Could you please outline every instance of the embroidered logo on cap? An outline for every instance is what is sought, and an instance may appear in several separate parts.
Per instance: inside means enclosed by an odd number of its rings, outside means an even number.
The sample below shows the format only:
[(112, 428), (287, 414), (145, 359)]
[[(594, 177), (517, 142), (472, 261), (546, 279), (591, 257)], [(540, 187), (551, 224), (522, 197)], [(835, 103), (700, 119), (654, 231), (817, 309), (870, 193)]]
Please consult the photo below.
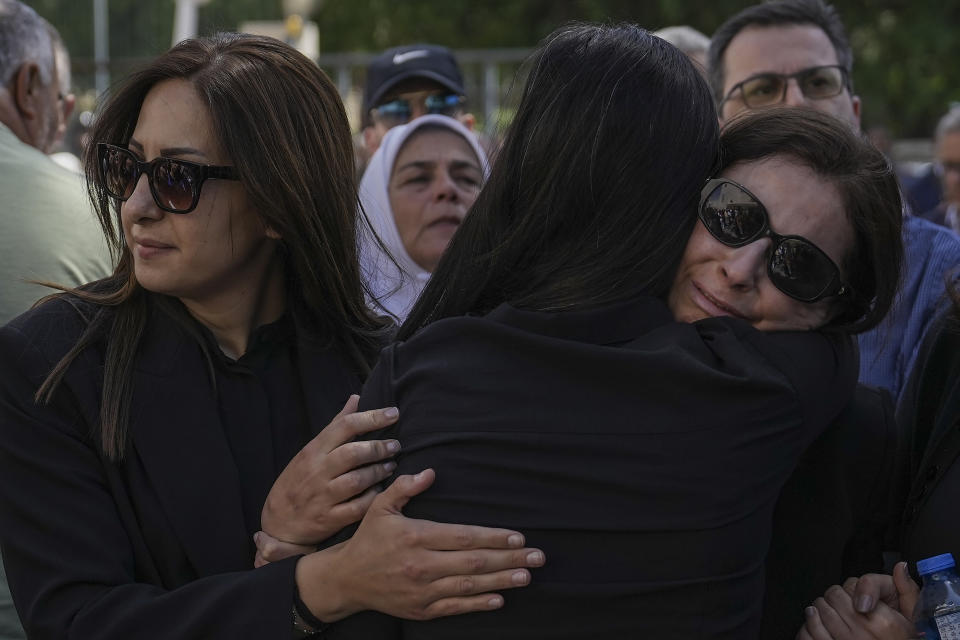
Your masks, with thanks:
[(426, 50), (415, 50), (407, 52), (395, 54), (393, 57), (393, 64), (399, 65), (411, 60), (428, 56), (429, 52)]

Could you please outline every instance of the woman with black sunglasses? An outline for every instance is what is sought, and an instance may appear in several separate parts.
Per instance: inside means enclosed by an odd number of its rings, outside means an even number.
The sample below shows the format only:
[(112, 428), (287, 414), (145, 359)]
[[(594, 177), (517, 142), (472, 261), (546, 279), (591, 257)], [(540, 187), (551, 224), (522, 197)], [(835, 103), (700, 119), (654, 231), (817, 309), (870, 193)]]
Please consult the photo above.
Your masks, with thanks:
[[(355, 393), (391, 328), (367, 308), (356, 255), (357, 199), (349, 126), (335, 87), (311, 60), (276, 39), (224, 34), (178, 44), (113, 90), (90, 133), (97, 144), (86, 157), (86, 174), (103, 229), (120, 260), (112, 277), (54, 296), (0, 330), (0, 543), (14, 600), (30, 638), (282, 638), (310, 636), (324, 622), (367, 607), (418, 618), (502, 607), (498, 590), (523, 585), (543, 556), (514, 531), (412, 521), (398, 512), (409, 498), (430, 486), (432, 472), (400, 478), (378, 496), (371, 486), (392, 471), (396, 440), (352, 443), (353, 436), (396, 420), (396, 409), (355, 414)], [(315, 496), (306, 512), (314, 542), (367, 515), (352, 544), (254, 569), (254, 541), (265, 503), (284, 503), (271, 486), (294, 455), (311, 463), (297, 485)], [(298, 530), (271, 527), (286, 542), (304, 542)]]
[[(831, 161), (809, 168), (801, 154), (789, 176), (806, 178), (796, 198), (828, 212), (804, 211), (816, 221), (785, 220), (782, 200), (733, 166), (715, 179), (716, 117), (708, 89), (684, 55), (636, 26), (575, 26), (552, 33), (532, 59), (526, 87), (492, 174), (393, 345), (384, 350), (361, 395), (361, 407), (396, 403), (403, 417), (379, 437), (399, 437), (405, 444), (396, 472), (428, 465), (438, 470), (437, 484), (407, 507), (417, 517), (518, 527), (552, 559), (502, 610), (481, 616), (398, 623), (370, 613), (342, 620), (331, 637), (499, 638), (756, 638), (760, 624), (765, 558), (777, 494), (804, 450), (847, 404), (856, 383), (857, 361), (850, 332), (876, 323), (889, 305), (899, 265), (899, 199), (894, 175), (884, 160), (841, 123), (814, 118), (812, 126), (830, 132), (820, 153)], [(706, 241), (750, 257), (764, 300), (782, 297), (750, 314), (715, 294), (689, 294), (706, 307), (698, 318), (686, 317), (681, 300), (690, 234), (697, 240), (709, 224)], [(742, 122), (742, 131), (784, 143), (806, 120), (759, 118)], [(745, 153), (728, 161), (769, 161)], [(792, 327), (767, 322), (791, 316)], [(811, 186), (831, 192), (832, 197), (808, 192)]]

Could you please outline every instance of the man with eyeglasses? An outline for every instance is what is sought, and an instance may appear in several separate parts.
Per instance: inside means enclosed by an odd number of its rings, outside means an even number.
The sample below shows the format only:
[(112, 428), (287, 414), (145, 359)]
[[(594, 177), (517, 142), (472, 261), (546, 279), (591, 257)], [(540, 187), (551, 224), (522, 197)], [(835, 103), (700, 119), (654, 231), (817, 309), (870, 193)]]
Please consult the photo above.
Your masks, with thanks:
[[(767, 571), (768, 580), (762, 638), (793, 638), (803, 620), (802, 609), (834, 582), (880, 567), (868, 565), (879, 559), (881, 532), (898, 506), (887, 501), (896, 486), (884, 483), (892, 475), (895, 432), (888, 400), (878, 391), (863, 385), (846, 413), (810, 448), (783, 490), (777, 509)], [(809, 108), (835, 116), (859, 131), (862, 100), (853, 91), (852, 72), (853, 57), (842, 22), (833, 7), (820, 0), (776, 0), (748, 7), (727, 20), (714, 32), (708, 56), (708, 78), (717, 103), (721, 125), (743, 112), (777, 106)], [(960, 263), (960, 239), (947, 230), (907, 214), (904, 219), (905, 265), (899, 296), (885, 322), (858, 337), (861, 353), (860, 382), (889, 391), (895, 402), (905, 383), (920, 343), (944, 296), (944, 274)]]
[(942, 194), (941, 202), (935, 207), (920, 216), (926, 219), (960, 233), (960, 105), (955, 105), (939, 121), (935, 134), (935, 152), (934, 173), (939, 180)]
[(367, 153), (373, 155), (388, 130), (418, 117), (429, 114), (440, 114), (456, 118), (469, 129), (474, 129), (475, 117), (464, 110), (465, 99), (462, 74), (452, 52), (447, 48), (435, 45), (417, 44), (388, 49), (368, 64), (364, 97), (363, 138)]

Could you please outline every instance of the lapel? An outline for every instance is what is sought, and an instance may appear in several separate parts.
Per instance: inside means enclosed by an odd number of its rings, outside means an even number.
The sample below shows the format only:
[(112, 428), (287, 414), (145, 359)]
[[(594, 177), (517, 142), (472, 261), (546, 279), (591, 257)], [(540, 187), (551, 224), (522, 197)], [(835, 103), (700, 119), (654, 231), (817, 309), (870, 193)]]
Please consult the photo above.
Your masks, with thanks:
[(316, 436), (332, 419), (341, 410), (351, 394), (360, 392), (362, 382), (361, 377), (334, 346), (324, 344), (299, 322), (297, 326), (298, 354), (298, 366), (301, 379), (303, 397), (309, 421), (310, 437)]
[(240, 494), (238, 473), (220, 423), (219, 414), (205, 359), (196, 341), (163, 312), (153, 306), (134, 374), (134, 393), (131, 415), (131, 430), (133, 446), (190, 561), (200, 577), (252, 567), (251, 543), (247, 539)]

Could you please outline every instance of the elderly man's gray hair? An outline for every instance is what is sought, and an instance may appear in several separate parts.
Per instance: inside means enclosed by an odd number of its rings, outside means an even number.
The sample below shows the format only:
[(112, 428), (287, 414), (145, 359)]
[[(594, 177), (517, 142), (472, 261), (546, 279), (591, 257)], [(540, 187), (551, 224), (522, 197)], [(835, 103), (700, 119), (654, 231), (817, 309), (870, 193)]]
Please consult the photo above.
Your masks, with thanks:
[(939, 121), (935, 133), (935, 141), (938, 142), (946, 135), (950, 133), (960, 132), (960, 103), (953, 103), (950, 109)]
[(55, 66), (53, 48), (50, 34), (51, 26), (31, 8), (16, 0), (0, 0), (0, 79), (6, 87), (23, 64), (30, 62), (37, 64), (42, 82), (45, 86), (52, 80)]

